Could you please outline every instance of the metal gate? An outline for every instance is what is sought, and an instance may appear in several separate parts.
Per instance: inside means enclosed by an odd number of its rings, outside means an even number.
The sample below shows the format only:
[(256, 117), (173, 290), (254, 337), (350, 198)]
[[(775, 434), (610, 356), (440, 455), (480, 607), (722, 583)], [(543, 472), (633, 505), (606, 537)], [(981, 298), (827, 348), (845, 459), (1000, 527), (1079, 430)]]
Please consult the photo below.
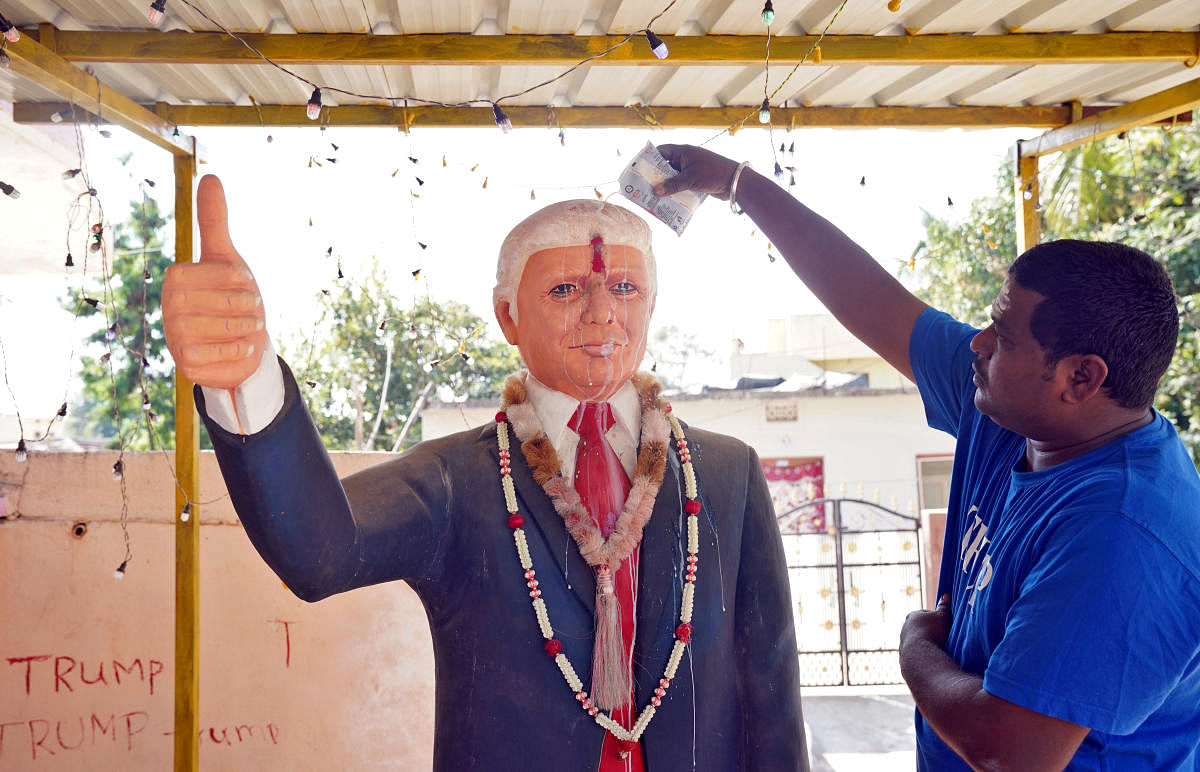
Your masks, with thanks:
[(919, 520), (866, 500), (821, 498), (778, 516), (789, 570), (799, 653), (801, 684), (808, 686), (883, 684), (902, 683), (897, 659), (900, 628), (908, 612), (922, 607), (921, 565), (918, 532)]

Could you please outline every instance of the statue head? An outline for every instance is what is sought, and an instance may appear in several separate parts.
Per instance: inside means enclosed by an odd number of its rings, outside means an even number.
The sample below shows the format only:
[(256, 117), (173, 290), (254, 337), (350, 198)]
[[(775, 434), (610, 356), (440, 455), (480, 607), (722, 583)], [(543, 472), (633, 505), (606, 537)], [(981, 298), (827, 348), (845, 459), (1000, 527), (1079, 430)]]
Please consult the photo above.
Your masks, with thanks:
[(657, 283), (649, 229), (644, 220), (622, 207), (594, 200), (572, 200), (552, 204), (527, 217), (510, 232), (501, 246), (493, 299), (496, 317), (507, 340), (518, 347), (528, 371), (545, 385), (581, 401), (604, 401), (630, 379), (644, 355), (648, 328), (655, 301)]

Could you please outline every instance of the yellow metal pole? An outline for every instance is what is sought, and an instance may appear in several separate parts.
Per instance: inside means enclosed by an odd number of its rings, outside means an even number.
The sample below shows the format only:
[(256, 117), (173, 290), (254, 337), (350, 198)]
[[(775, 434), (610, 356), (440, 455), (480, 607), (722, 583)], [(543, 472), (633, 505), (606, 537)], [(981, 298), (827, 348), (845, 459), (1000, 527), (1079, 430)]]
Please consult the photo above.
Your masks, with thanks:
[(1017, 247), (1020, 253), (1039, 243), (1041, 236), (1038, 172), (1038, 156), (1021, 157), (1021, 143), (1018, 142), (1015, 155), (1017, 159), (1017, 173), (1015, 179), (1015, 194), (1017, 237)]
[[(175, 644), (174, 715), (174, 769), (178, 772), (195, 772), (198, 768), (198, 714), (199, 680), (198, 674), (199, 582), (199, 474), (199, 430), (192, 389), (193, 384), (176, 373), (175, 398), (175, 459), (178, 482), (175, 499)], [(193, 195), (197, 165), (194, 156), (175, 156), (174, 161), (176, 263), (192, 262), (193, 257)], [(190, 512), (186, 520), (179, 514), (190, 501)]]

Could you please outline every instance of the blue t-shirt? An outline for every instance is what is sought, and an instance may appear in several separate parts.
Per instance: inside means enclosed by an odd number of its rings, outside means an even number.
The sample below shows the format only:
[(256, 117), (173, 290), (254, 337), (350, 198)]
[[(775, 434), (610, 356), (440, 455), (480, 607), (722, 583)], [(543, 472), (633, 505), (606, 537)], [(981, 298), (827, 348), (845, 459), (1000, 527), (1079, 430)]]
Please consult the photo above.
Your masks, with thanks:
[[(1200, 770), (1200, 479), (1172, 424), (1156, 412), (1153, 422), (1075, 459), (1038, 472), (1016, 472), (1025, 450), (1024, 438), (993, 423), (975, 408), (970, 342), (976, 330), (930, 308), (916, 321), (910, 345), (911, 362), (930, 426), (957, 437), (938, 594), (952, 593), (953, 620), (946, 651), (965, 671), (982, 676), (986, 692), (1040, 713), (1091, 728), (1068, 770)], [(923, 770), (968, 770), (967, 766), (917, 713), (918, 767)]]

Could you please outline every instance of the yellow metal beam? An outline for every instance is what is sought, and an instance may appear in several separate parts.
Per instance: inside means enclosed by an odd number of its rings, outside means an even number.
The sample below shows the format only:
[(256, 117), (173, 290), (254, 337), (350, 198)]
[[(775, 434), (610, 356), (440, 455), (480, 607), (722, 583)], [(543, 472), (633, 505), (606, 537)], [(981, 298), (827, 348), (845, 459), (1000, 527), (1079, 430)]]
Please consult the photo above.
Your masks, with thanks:
[(1018, 250), (1023, 253), (1041, 241), (1040, 193), (1038, 174), (1038, 157), (1020, 157), (1021, 143), (1018, 143), (1017, 151), (1018, 159), (1014, 190), (1015, 196), (1017, 233), (1016, 237)]
[(1030, 158), (1061, 151), (1126, 130), (1158, 121), (1200, 107), (1200, 77), (1188, 82), (1074, 122), (1043, 134), (1035, 139), (1021, 142), (1018, 147), (1021, 158)]
[[(898, 107), (844, 108), (820, 107), (771, 109), (774, 128), (831, 127), (984, 127), (1003, 126), (1049, 128), (1065, 125), (1071, 118), (1070, 106), (1016, 107), (961, 107), (930, 108)], [(694, 108), (686, 107), (572, 107), (560, 108), (504, 106), (514, 127), (617, 128), (663, 127), (670, 128), (690, 127), (720, 129), (741, 124), (745, 129), (767, 127), (757, 122), (757, 107)], [(394, 107), (383, 105), (348, 105), (324, 108), (321, 124), (336, 126), (481, 127), (495, 125), (491, 107), (451, 108), (427, 107)], [(229, 105), (170, 105), (161, 102), (152, 109), (170, 124), (189, 126), (310, 126), (317, 125), (306, 117), (304, 105), (233, 106)], [(52, 103), (17, 103), (12, 108), (15, 123), (44, 123), (64, 106)]]
[[(900, 36), (828, 35), (821, 42), (823, 64), (976, 65), (1109, 63), (1114, 62), (1186, 62), (1196, 55), (1195, 32), (1114, 32), (1101, 34), (909, 35)], [(240, 37), (280, 65), (304, 64), (491, 65), (565, 66), (596, 55), (624, 40), (626, 36), (421, 34), (417, 35), (381, 35), (326, 33), (285, 34), (239, 33)], [(221, 32), (169, 34), (153, 31), (56, 31), (55, 51), (69, 61), (190, 64), (261, 63), (259, 56)], [(761, 66), (766, 36), (721, 35), (662, 36), (670, 51), (667, 66)], [(644, 39), (637, 39), (592, 62), (591, 66), (661, 65)], [(814, 36), (772, 36), (770, 44), (771, 60), (781, 65), (792, 65), (802, 60), (816, 41)]]
[[(27, 35), (22, 35), (18, 42), (7, 44), (6, 50), (11, 61), (11, 71), (95, 115), (127, 129), (158, 147), (166, 149), (176, 157), (191, 156), (195, 148), (192, 138), (182, 134), (176, 135), (176, 127), (117, 91), (106, 87), (95, 77), (86, 73)], [(62, 31), (52, 31), (42, 35), (51, 44)]]
[[(199, 490), (199, 429), (191, 382), (176, 373), (175, 394), (175, 463), (178, 482), (175, 498), (175, 512), (180, 513), (187, 502), (191, 502), (188, 520), (175, 518), (175, 597), (174, 772), (194, 772), (198, 769), (199, 645), (199, 552), (200, 531)], [(190, 263), (193, 257), (193, 194), (196, 172), (196, 160), (188, 155), (174, 158), (175, 204), (175, 263)]]

